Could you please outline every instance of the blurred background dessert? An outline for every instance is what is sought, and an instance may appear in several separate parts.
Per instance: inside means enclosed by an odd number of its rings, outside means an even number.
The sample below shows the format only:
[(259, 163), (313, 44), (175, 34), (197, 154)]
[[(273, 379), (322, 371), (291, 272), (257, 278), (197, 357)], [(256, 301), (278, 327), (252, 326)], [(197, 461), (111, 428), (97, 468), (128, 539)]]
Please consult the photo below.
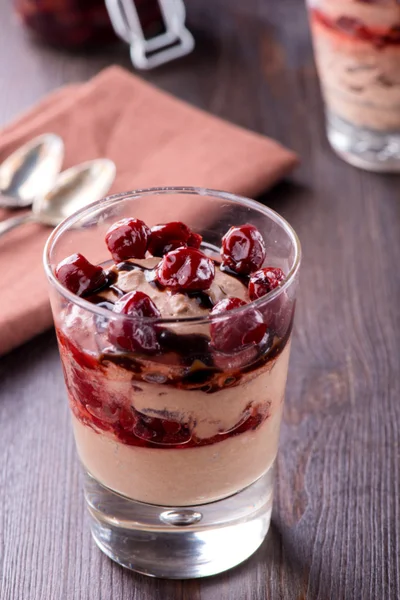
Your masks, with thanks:
[(309, 4), (315, 54), (322, 90), (326, 105), (328, 137), (334, 149), (349, 162), (372, 170), (400, 170), (400, 4), (395, 0), (374, 0), (366, 2), (362, 0), (310, 0)]

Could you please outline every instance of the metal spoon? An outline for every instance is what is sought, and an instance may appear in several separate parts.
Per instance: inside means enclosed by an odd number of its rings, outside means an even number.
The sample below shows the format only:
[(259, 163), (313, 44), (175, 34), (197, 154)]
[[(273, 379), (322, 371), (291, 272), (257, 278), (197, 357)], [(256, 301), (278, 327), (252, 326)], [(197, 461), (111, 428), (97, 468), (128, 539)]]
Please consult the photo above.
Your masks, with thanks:
[(30, 222), (37, 222), (55, 227), (65, 218), (71, 215), (80, 208), (102, 198), (108, 191), (115, 178), (116, 170), (114, 162), (108, 159), (96, 159), (73, 167), (61, 173), (57, 179), (55, 185), (52, 190), (42, 197), (36, 197), (33, 203), (31, 212), (24, 215), (10, 218), (0, 223), (0, 236), (20, 225)]
[(51, 133), (38, 136), (13, 152), (0, 166), (0, 207), (17, 208), (30, 206), (36, 197), (45, 195), (52, 187), (61, 168), (64, 154), (64, 145), (62, 139), (57, 135)]

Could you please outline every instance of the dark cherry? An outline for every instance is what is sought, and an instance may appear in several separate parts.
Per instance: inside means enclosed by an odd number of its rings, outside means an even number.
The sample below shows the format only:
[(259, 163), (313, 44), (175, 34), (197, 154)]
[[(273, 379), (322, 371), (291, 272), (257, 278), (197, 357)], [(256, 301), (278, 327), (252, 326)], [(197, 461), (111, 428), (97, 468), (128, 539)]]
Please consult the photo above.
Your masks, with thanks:
[[(230, 353), (238, 351), (248, 345), (259, 344), (263, 339), (267, 331), (267, 327), (263, 320), (261, 313), (257, 310), (250, 307), (249, 308), (229, 317), (211, 323), (211, 345), (218, 351), (226, 353)], [(209, 316), (219, 315), (247, 305), (246, 302), (238, 298), (225, 298), (217, 303), (211, 311)]]
[(201, 235), (193, 232), (183, 222), (168, 222), (170, 223), (154, 226), (151, 230), (151, 236), (148, 248), (149, 252), (154, 256), (162, 256), (168, 252), (178, 248), (187, 246), (199, 249), (202, 239)]
[[(283, 337), (286, 333), (290, 325), (293, 311), (293, 302), (290, 301), (284, 290), (280, 295), (259, 308), (265, 322), (270, 330), (279, 337)], [(271, 267), (267, 267), (256, 272), (251, 275), (248, 288), (250, 299), (255, 300), (265, 295), (282, 284), (285, 279), (285, 273), (279, 268)]]
[(200, 248), (201, 243), (203, 238), (200, 234), (193, 232), (192, 231), (186, 243), (188, 247), (192, 247), (197, 249)]
[(284, 290), (277, 298), (275, 298), (259, 309), (262, 313), (264, 320), (267, 324), (268, 328), (276, 335), (281, 338), (285, 336), (291, 324), (294, 308), (294, 303), (289, 298)]
[(255, 300), (265, 295), (282, 284), (285, 278), (284, 272), (279, 267), (266, 267), (259, 270), (252, 274), (250, 278), (248, 287), (250, 299)]
[[(366, 24), (362, 21), (354, 17), (344, 16), (334, 19), (320, 10), (314, 8), (311, 12), (317, 21), (326, 27), (365, 42), (369, 42), (377, 48), (381, 49), (389, 45), (400, 45), (400, 34), (399, 29), (396, 25), (390, 28), (382, 28), (372, 27)], [(355, 0), (361, 3), (368, 4), (384, 4), (386, 0)]]
[[(257, 345), (253, 344), (238, 349), (230, 353), (221, 352), (214, 348), (213, 349), (213, 360), (215, 367), (226, 373), (239, 372), (244, 368), (253, 364), (261, 354)], [(231, 383), (235, 383), (237, 377), (232, 376), (233, 382)], [(230, 381), (228, 378), (228, 385)]]
[(157, 268), (157, 280), (163, 286), (175, 291), (184, 290), (205, 290), (210, 288), (215, 275), (215, 267), (213, 261), (197, 249), (192, 248), (183, 247), (167, 253), (160, 262)]
[(151, 233), (150, 228), (141, 220), (134, 218), (125, 218), (113, 224), (107, 231), (105, 239), (107, 246), (115, 262), (118, 263), (130, 258), (136, 258), (140, 259), (145, 257)]
[(110, 321), (108, 331), (108, 338), (112, 344), (121, 349), (133, 352), (155, 353), (159, 348), (156, 329), (153, 324), (149, 323), (143, 322), (142, 318), (157, 318), (161, 316), (159, 311), (149, 296), (142, 292), (138, 291), (134, 291), (126, 294), (114, 304), (114, 311), (121, 315), (126, 315), (132, 317), (137, 317), (137, 319), (126, 319), (120, 318)]
[(124, 407), (120, 407), (119, 412), (119, 426), (124, 430), (128, 431), (132, 431), (133, 428), (136, 422), (136, 415), (133, 410), (129, 407), (130, 408)]
[(163, 248), (162, 253), (159, 254), (159, 256), (162, 256), (167, 253), (182, 247), (186, 247), (186, 244), (178, 240), (171, 240), (170, 242), (166, 244)]
[(261, 267), (266, 255), (265, 245), (262, 236), (256, 227), (250, 224), (243, 224), (245, 225), (231, 227), (227, 233), (223, 236), (221, 252), (223, 266), (227, 266), (234, 271), (239, 274), (247, 275)]
[(71, 292), (80, 296), (91, 293), (105, 285), (106, 281), (106, 273), (100, 266), (94, 265), (87, 260), (83, 255), (78, 253), (70, 256), (63, 260), (57, 265), (55, 273), (58, 280)]
[(133, 433), (139, 438), (156, 444), (171, 445), (178, 445), (189, 441), (191, 436), (190, 432), (187, 427), (183, 426), (177, 422), (139, 414), (139, 418), (133, 429)]
[(339, 28), (349, 33), (353, 33), (355, 34), (359, 33), (363, 33), (364, 29), (364, 24), (358, 19), (351, 17), (346, 16), (342, 16), (337, 19), (336, 23)]

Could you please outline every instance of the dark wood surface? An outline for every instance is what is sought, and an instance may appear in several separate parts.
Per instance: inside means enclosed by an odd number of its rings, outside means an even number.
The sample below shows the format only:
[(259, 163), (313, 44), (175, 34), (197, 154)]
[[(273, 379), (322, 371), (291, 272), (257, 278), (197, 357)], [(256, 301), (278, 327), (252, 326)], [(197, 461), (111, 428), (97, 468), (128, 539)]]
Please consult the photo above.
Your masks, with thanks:
[[(399, 439), (400, 405), (399, 359), (400, 321), (400, 178), (364, 173), (341, 162), (329, 148), (324, 135), (322, 108), (303, 3), (299, 0), (188, 0), (190, 22), (198, 42), (194, 55), (145, 75), (150, 81), (195, 104), (235, 122), (277, 138), (300, 154), (303, 163), (294, 176), (262, 199), (285, 216), (297, 230), (303, 246), (304, 258), (279, 457), (272, 529), (262, 547), (249, 561), (228, 573), (200, 581), (175, 582), (154, 580), (123, 570), (100, 553), (90, 538), (84, 507), (79, 468), (70, 427), (61, 370), (53, 332), (46, 333), (0, 360), (0, 599), (7, 600), (295, 600), (316, 599), (395, 600), (400, 598), (400, 472)], [(0, 123), (4, 123), (52, 89), (68, 81), (84, 80), (112, 61), (129, 67), (127, 50), (123, 45), (88, 56), (63, 54), (29, 42), (11, 12), (9, 0), (0, 4)]]

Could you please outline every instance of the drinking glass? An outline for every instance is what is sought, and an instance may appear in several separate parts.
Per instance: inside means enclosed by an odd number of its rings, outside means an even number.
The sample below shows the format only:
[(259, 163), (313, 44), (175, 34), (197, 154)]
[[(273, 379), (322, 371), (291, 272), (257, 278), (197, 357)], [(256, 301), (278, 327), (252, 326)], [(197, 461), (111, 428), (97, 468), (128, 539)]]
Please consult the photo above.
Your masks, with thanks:
[(371, 171), (400, 172), (400, 3), (396, 0), (308, 0), (310, 20), (317, 66), (326, 108), (326, 122), (328, 139), (334, 150), (345, 160), (351, 164)]
[[(44, 254), (45, 270), (50, 283), (50, 295), (78, 454), (83, 466), (85, 496), (93, 539), (106, 554), (121, 565), (149, 575), (170, 578), (189, 578), (215, 574), (241, 563), (259, 547), (267, 534), (271, 517), (273, 481), (288, 366), (300, 256), (299, 240), (290, 225), (274, 211), (252, 200), (222, 192), (196, 188), (156, 188), (111, 196), (77, 212), (56, 228), (49, 237)], [(109, 328), (129, 326), (131, 317), (113, 312), (104, 300), (96, 305), (69, 292), (55, 277), (55, 266), (67, 256), (80, 251), (92, 262), (106, 267), (111, 264), (103, 237), (113, 222), (133, 215), (151, 225), (181, 220), (203, 237), (202, 250), (218, 263), (221, 238), (232, 225), (254, 224), (266, 242), (267, 264), (282, 268), (287, 277), (282, 285), (265, 296), (232, 311), (212, 316), (133, 319), (145, 336), (151, 327), (159, 337), (162, 350), (152, 356), (118, 350), (108, 339)], [(229, 340), (247, 327), (256, 312), (267, 326), (263, 340), (231, 351), (210, 349), (210, 328), (216, 328)], [(196, 300), (204, 302), (200, 293)]]

